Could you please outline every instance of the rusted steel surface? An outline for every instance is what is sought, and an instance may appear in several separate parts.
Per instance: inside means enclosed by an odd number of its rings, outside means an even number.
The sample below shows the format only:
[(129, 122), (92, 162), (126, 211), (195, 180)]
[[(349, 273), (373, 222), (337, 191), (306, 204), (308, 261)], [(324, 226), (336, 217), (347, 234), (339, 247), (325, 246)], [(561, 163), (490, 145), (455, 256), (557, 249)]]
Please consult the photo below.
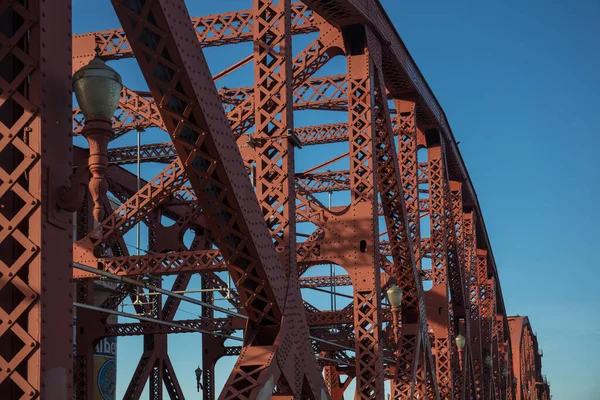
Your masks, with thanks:
[[(477, 197), (445, 115), (379, 2), (372, 0), (249, 0), (249, 9), (190, 18), (184, 0), (111, 0), (122, 27), (72, 36), (70, 1), (35, 1), (2, 1), (0, 47), (0, 201), (0, 398), (93, 398), (94, 343), (105, 337), (142, 336), (144, 348), (125, 392), (125, 399), (138, 399), (146, 386), (150, 399), (185, 398), (171, 361), (167, 339), (170, 334), (202, 332), (202, 399), (344, 399), (385, 399), (388, 379), (391, 399), (550, 399), (550, 388), (541, 370), (541, 356), (528, 317), (507, 317), (497, 269)], [(71, 101), (69, 74), (87, 64), (97, 52), (106, 60), (136, 59), (148, 87), (123, 87), (112, 121), (113, 140), (152, 129), (165, 131), (171, 140), (131, 146), (131, 141), (109, 142), (107, 154), (91, 154), (103, 162), (101, 174), (94, 172), (95, 181), (105, 180), (107, 194), (95, 182), (88, 192), (88, 149), (73, 147), (71, 136), (84, 135), (95, 127)], [(237, 62), (211, 77), (202, 48), (252, 42), (251, 54), (241, 52)], [(150, 289), (186, 292), (194, 275), (200, 276), (202, 307), (196, 319), (177, 319), (182, 297), (154, 295)], [(114, 312), (129, 301), (142, 322), (118, 323), (97, 310), (77, 308), (75, 355), (73, 351), (73, 302)], [(296, 159), (334, 143), (329, 160), (301, 172), (295, 171)], [(254, 73), (238, 87), (217, 89), (215, 82), (251, 63)], [(137, 180), (127, 167), (138, 162), (164, 164), (156, 178)], [(233, 356), (238, 358), (222, 390), (214, 385), (217, 360)], [(148, 240), (141, 255), (124, 239), (139, 223), (147, 226)], [(308, 109), (323, 116), (305, 127), (294, 123), (295, 114)], [(393, 283), (403, 290), (402, 305), (392, 309), (385, 293)], [(314, 34), (303, 49), (292, 49), (293, 35)], [(118, 281), (105, 293), (94, 268)], [(322, 199), (342, 191), (347, 204), (325, 205)], [(332, 304), (313, 303), (314, 292), (327, 292)], [(234, 315), (218, 315), (215, 304), (228, 304)], [(337, 57), (346, 67), (321, 69)], [(162, 276), (174, 275), (172, 287), (162, 287)], [(225, 341), (231, 335), (243, 337), (239, 347)], [(464, 349), (457, 346), (459, 334), (465, 337)], [(102, 132), (111, 131), (108, 118)], [(347, 393), (352, 381), (356, 393)]]

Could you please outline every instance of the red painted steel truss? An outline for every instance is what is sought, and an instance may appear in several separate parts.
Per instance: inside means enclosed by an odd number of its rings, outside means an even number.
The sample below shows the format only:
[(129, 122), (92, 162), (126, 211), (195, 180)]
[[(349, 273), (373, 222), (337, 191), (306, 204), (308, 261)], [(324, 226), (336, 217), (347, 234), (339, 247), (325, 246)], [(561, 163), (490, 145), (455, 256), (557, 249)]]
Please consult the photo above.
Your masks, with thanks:
[[(104, 337), (141, 335), (145, 347), (123, 398), (138, 399), (147, 383), (151, 399), (185, 397), (169, 356), (167, 334), (202, 332), (203, 399), (216, 399), (215, 363), (225, 355), (238, 358), (218, 399), (341, 399), (354, 380), (356, 399), (384, 399), (387, 379), (394, 399), (550, 399), (549, 386), (541, 371), (541, 353), (527, 317), (507, 317), (495, 262), (477, 198), (445, 115), (380, 4), (375, 0), (248, 0), (249, 9), (202, 17), (189, 17), (184, 0), (111, 0), (122, 28), (71, 36), (70, 0), (0, 2), (0, 298), (0, 398), (14, 399), (93, 399), (93, 346)], [(109, 145), (106, 177), (110, 198), (104, 195), (105, 220), (94, 223), (86, 173), (87, 149), (73, 147), (71, 136), (81, 135), (85, 120), (80, 109), (72, 107), (70, 74), (88, 63), (97, 53), (106, 60), (136, 59), (148, 86), (140, 90), (124, 87), (112, 123), (115, 138), (154, 128), (167, 132), (172, 140), (136, 146)], [(295, 155), (329, 143), (348, 143), (347, 153), (331, 154), (347, 161), (348, 169), (328, 169), (329, 162), (302, 173), (295, 171)], [(212, 77), (201, 49), (252, 41), (254, 53)], [(176, 319), (182, 297), (152, 298), (151, 290), (186, 291), (194, 273), (200, 276), (202, 294), (198, 319)], [(147, 254), (131, 255), (123, 235), (142, 223), (148, 233)], [(251, 63), (254, 77), (242, 87), (217, 89), (215, 81), (235, 72)], [(135, 175), (123, 166), (139, 162), (164, 164), (162, 172), (139, 186)], [(140, 323), (109, 323), (106, 316), (131, 299)], [(322, 125), (295, 126), (293, 113), (302, 110), (320, 110)], [(99, 302), (96, 270), (122, 280)], [(392, 310), (384, 293), (395, 282), (405, 293), (398, 313)], [(318, 73), (334, 56), (345, 59), (346, 68), (333, 76)], [(325, 291), (333, 299), (329, 308), (309, 304), (313, 291)], [(317, 276), (306, 271), (332, 264), (346, 272)], [(292, 36), (312, 34), (314, 39), (303, 49), (292, 48)], [(347, 192), (348, 204), (323, 205), (333, 192)], [(218, 298), (236, 312), (226, 316), (212, 308)], [(64, 203), (65, 190), (77, 205), (72, 213)], [(334, 113), (347, 115), (346, 122), (327, 122)], [(243, 336), (242, 346), (231, 346), (230, 336)], [(73, 303), (78, 304), (76, 330), (73, 338)], [(162, 287), (162, 277), (174, 276), (172, 286)], [(302, 224), (313, 229), (311, 234), (299, 233)], [(464, 349), (457, 346), (459, 335), (465, 338)], [(73, 262), (88, 269), (73, 269)]]

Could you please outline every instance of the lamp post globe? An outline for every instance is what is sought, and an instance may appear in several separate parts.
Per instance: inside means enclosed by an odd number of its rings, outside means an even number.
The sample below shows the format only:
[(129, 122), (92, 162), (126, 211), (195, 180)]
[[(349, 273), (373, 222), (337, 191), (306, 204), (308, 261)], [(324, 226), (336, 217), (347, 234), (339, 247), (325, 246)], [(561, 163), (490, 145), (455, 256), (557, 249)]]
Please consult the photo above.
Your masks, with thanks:
[(399, 340), (399, 312), (402, 301), (403, 293), (402, 289), (395, 284), (393, 284), (387, 289), (386, 294), (387, 298), (391, 306), (394, 337), (397, 344)]
[(107, 144), (114, 136), (111, 119), (117, 107), (123, 85), (120, 75), (97, 56), (74, 74), (72, 82), (77, 101), (85, 118), (85, 124), (81, 134), (88, 140), (89, 150), (88, 168), (91, 174), (89, 189), (94, 205), (93, 214), (95, 221), (101, 221), (104, 215), (102, 201), (108, 189), (108, 185), (104, 178), (108, 165)]
[(403, 292), (401, 288), (399, 288), (396, 284), (392, 284), (387, 290), (386, 292), (387, 298), (389, 302), (392, 307), (399, 307), (401, 304), (403, 296)]
[(86, 120), (97, 118), (111, 119), (117, 107), (123, 85), (121, 77), (115, 70), (106, 64), (106, 63), (96, 55), (88, 64), (77, 71), (73, 76), (73, 88), (80, 108)]
[(459, 350), (465, 349), (464, 348), (466, 344), (466, 339), (463, 335), (459, 333), (455, 339), (455, 342)]
[(462, 372), (463, 366), (463, 350), (466, 344), (466, 339), (463, 335), (459, 333), (456, 337), (455, 340), (458, 349), (459, 363), (459, 367)]

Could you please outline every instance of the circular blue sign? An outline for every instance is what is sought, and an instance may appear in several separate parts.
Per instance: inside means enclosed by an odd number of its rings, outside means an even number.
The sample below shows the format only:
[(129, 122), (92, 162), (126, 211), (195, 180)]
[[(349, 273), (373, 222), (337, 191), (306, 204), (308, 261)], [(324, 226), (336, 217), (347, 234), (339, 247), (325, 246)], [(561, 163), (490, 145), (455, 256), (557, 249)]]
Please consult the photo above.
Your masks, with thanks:
[(100, 368), (98, 372), (97, 383), (100, 394), (104, 400), (114, 400), (116, 397), (116, 363), (114, 359), (106, 361)]

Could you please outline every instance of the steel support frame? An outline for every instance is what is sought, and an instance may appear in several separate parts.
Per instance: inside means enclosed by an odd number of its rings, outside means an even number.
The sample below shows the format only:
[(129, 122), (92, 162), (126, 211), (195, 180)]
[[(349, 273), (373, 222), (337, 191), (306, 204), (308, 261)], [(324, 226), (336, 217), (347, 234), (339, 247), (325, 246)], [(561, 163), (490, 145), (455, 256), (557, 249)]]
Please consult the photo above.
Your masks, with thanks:
[[(398, 84), (390, 66), (390, 52), (398, 54), (398, 42), (386, 39), (386, 20), (376, 25), (363, 22), (366, 1), (330, 2), (326, 11), (319, 0), (307, 0), (320, 14), (290, 0), (254, 0), (253, 9), (190, 20), (183, 1), (163, 0), (132, 2), (112, 0), (124, 29), (76, 38), (73, 69), (91, 59), (94, 44), (101, 43), (103, 52), (113, 58), (137, 56), (152, 95), (124, 89), (117, 135), (145, 124), (167, 130), (174, 142), (147, 148), (148, 160), (172, 163), (138, 193), (126, 190), (120, 193), (123, 204), (94, 230), (88, 220), (80, 227), (73, 251), (75, 260), (123, 275), (179, 275), (172, 290), (185, 290), (192, 273), (201, 272), (203, 288), (223, 288), (226, 284), (213, 272), (228, 269), (239, 291), (231, 301), (250, 315), (242, 348), (226, 348), (221, 338), (203, 335), (204, 367), (205, 399), (214, 398), (214, 362), (223, 355), (241, 355), (220, 398), (255, 398), (276, 391), (272, 398), (328, 397), (340, 398), (353, 376), (357, 378), (357, 398), (383, 398), (384, 355), (396, 354), (396, 365), (390, 364), (393, 398), (481, 398), (547, 395), (541, 376), (537, 342), (528, 323), (521, 323), (518, 345), (507, 336), (508, 325), (489, 247), (470, 182), (456, 185), (456, 143), (448, 139), (446, 122), (439, 113), (430, 114), (436, 100)], [(1, 37), (0, 60), (17, 60), (27, 67), (20, 75), (3, 63), (2, 88), (10, 95), (2, 100), (0, 150), (10, 147), (12, 158), (0, 160), (1, 196), (9, 196), (14, 220), (2, 220), (1, 246), (28, 238), (32, 251), (17, 259), (13, 245), (9, 266), (2, 258), (2, 275), (10, 277), (0, 285), (0, 310), (4, 313), (21, 290), (30, 294), (5, 319), (3, 332), (33, 339), (13, 358), (28, 368), (1, 365), (0, 380), (29, 390), (27, 398), (70, 398), (71, 350), (71, 302), (71, 214), (58, 209), (53, 194), (59, 185), (67, 185), (72, 166), (58, 161), (69, 146), (67, 138), (42, 149), (51, 120), (70, 130), (70, 113), (69, 52), (58, 44), (69, 41), (68, 1), (51, 10), (42, 1), (5, 3), (23, 17), (11, 20), (22, 27), (11, 32), (19, 39)], [(167, 353), (166, 331), (151, 326), (105, 326), (99, 314), (82, 312), (77, 322), (89, 333), (77, 338), (75, 390), (79, 398), (91, 398), (91, 351), (94, 341), (114, 328), (117, 335), (130, 330), (144, 334), (144, 350), (125, 397), (138, 399), (148, 379), (151, 399), (161, 399), (163, 382), (170, 398), (184, 398)], [(295, 211), (294, 145), (288, 135), (295, 131), (303, 145), (349, 141), (351, 169), (342, 173), (345, 183), (322, 173), (304, 177), (315, 182), (313, 190), (304, 185)], [(199, 47), (254, 41), (255, 87), (216, 91)], [(315, 278), (295, 278), (316, 262), (334, 260), (350, 274), (321, 284), (353, 284), (354, 302), (341, 311), (320, 312), (301, 300), (299, 284), (314, 286)], [(342, 327), (335, 337), (341, 343), (354, 343), (356, 354), (351, 371), (338, 369), (331, 360), (341, 360), (335, 350), (319, 353), (324, 345), (312, 343), (325, 366), (325, 386), (309, 345), (307, 322), (328, 335), (325, 323)], [(379, 264), (407, 293), (402, 311), (400, 344), (389, 343), (389, 311), (380, 307), (388, 275), (382, 275)], [(328, 108), (348, 112), (349, 122), (294, 129), (292, 110)], [(351, 190), (352, 202), (344, 215), (327, 213), (311, 194), (324, 188)], [(129, 256), (121, 236), (142, 220), (149, 225), (151, 256)], [(311, 79), (311, 75), (332, 57), (345, 52), (348, 74)], [(429, 161), (424, 165), (417, 161), (417, 149), (427, 143), (418, 125), (443, 132), (438, 145), (429, 143)], [(294, 59), (291, 53), (291, 35), (318, 30), (321, 35)], [(139, 308), (159, 320), (173, 321), (179, 302), (171, 297), (163, 306)], [(77, 274), (77, 302), (93, 302), (92, 275)], [(519, 364), (519, 386), (505, 385), (500, 376), (502, 360)], [(318, 227), (308, 241), (295, 245), (297, 221), (311, 221)], [(137, 289), (120, 284), (104, 305), (113, 309)], [(468, 336), (463, 369), (459, 371), (454, 337), (459, 330)], [(191, 248), (165, 237), (191, 228), (199, 230)], [(176, 207), (174, 228), (163, 229), (159, 210)], [(256, 163), (257, 203), (242, 162)], [(114, 163), (131, 162), (133, 148), (112, 150)], [(45, 275), (42, 268), (48, 260), (65, 266), (64, 274)], [(431, 239), (420, 239), (421, 217), (432, 217)], [(49, 328), (42, 315), (59, 309), (65, 319)], [(379, 240), (378, 215), (384, 215), (389, 241)], [(255, 126), (249, 145), (232, 140)], [(395, 99), (398, 120), (391, 120), (387, 94)], [(435, 288), (424, 295), (420, 280), (429, 276)], [(419, 184), (429, 182), (429, 198), (419, 199)], [(433, 272), (421, 270), (421, 260), (432, 257)], [(61, 101), (48, 102), (49, 82)], [(78, 214), (78, 221), (86, 221), (88, 199)], [(494, 357), (491, 370), (482, 363), (485, 353)], [(464, 213), (463, 192), (470, 195), (469, 212)], [(396, 156), (393, 135), (399, 135), (399, 148)], [(204, 319), (216, 322), (209, 308)], [(63, 296), (39, 296), (47, 290)], [(349, 377), (343, 384), (338, 377), (344, 372)], [(66, 389), (57, 387), (66, 375)], [(379, 16), (377, 6), (372, 7), (374, 19)], [(18, 81), (27, 78), (27, 91)], [(415, 71), (407, 80), (419, 81)], [(39, 29), (50, 29), (44, 38)], [(442, 319), (435, 315), (440, 304)]]
[(3, 1), (0, 6), (0, 86), (2, 93), (0, 97), (0, 196), (3, 211), (0, 217), (0, 335), (3, 344), (0, 350), (0, 385), (3, 397), (35, 399), (42, 398), (72, 398), (73, 349), (72, 336), (73, 313), (71, 252), (72, 232), (72, 214), (58, 207), (57, 191), (60, 186), (68, 186), (71, 173), (70, 156), (73, 150), (70, 137), (71, 93), (70, 73), (71, 49), (68, 45), (71, 33), (71, 1), (61, 0), (55, 2), (33, 1)]
[[(448, 283), (449, 271), (447, 254), (448, 250), (446, 227), (446, 211), (448, 207), (448, 199), (445, 194), (445, 185), (448, 184), (445, 171), (443, 148), (438, 141), (434, 146), (428, 147), (428, 177), (430, 209), (430, 223), (432, 251), (432, 266), (433, 286), (426, 294), (426, 303), (428, 308), (429, 324), (433, 330), (433, 347), (435, 351), (436, 372), (441, 399), (452, 398), (453, 394), (452, 359), (452, 339), (449, 300), (449, 287)], [(440, 137), (435, 132), (434, 140)]]
[(479, 274), (476, 236), (477, 238), (475, 215), (472, 211), (464, 214), (464, 223), (465, 229), (464, 233), (465, 241), (464, 249), (465, 253), (465, 263), (468, 293), (468, 302), (470, 309), (470, 319), (468, 322), (470, 329), (470, 336), (467, 336), (470, 350), (470, 359), (468, 360), (471, 370), (471, 378), (470, 393), (473, 399), (481, 399), (482, 379), (481, 375), (483, 362), (481, 340), (481, 328), (479, 280)]
[(508, 317), (508, 324), (510, 331), (510, 347), (507, 348), (511, 352), (512, 358), (512, 377), (514, 377), (514, 382), (509, 382), (512, 387), (510, 393), (507, 397), (516, 400), (524, 400), (545, 399), (550, 397), (550, 388), (541, 371), (541, 355), (539, 350), (536, 336), (533, 331), (528, 317)]
[(348, 114), (351, 193), (350, 212), (354, 220), (355, 231), (361, 247), (356, 250), (356, 243), (347, 253), (354, 255), (352, 263), (342, 265), (353, 279), (354, 301), (354, 316), (356, 367), (356, 399), (384, 399), (383, 358), (381, 343), (381, 287), (378, 267), (380, 262), (379, 237), (377, 214), (377, 159), (375, 154), (376, 134), (374, 102), (374, 68), (370, 53), (365, 27), (355, 27), (344, 32), (348, 75)]
[[(404, 306), (401, 336), (401, 340), (398, 346), (398, 354), (399, 364), (396, 369), (391, 385), (391, 395), (393, 399), (411, 398), (421, 398), (432, 392), (438, 398), (437, 378), (432, 374), (433, 368), (431, 364), (431, 349), (426, 325), (427, 317), (424, 310), (418, 310), (423, 307), (418, 301), (424, 302), (424, 295), (422, 285), (419, 281), (422, 272), (421, 259), (425, 253), (422, 247), (420, 227), (421, 211), (419, 195), (419, 167), (417, 153), (420, 146), (417, 128), (416, 103), (412, 101), (400, 100), (394, 100), (397, 112), (397, 124), (399, 129), (398, 152), (398, 159), (407, 217), (407, 227), (412, 245), (413, 257), (417, 274), (412, 285), (415, 289), (411, 307)], [(399, 281), (404, 282), (410, 282), (410, 276), (404, 272), (405, 276)], [(428, 368), (430, 378), (426, 379)]]
[[(275, 248), (267, 238), (264, 224), (257, 223), (260, 214), (248, 180), (245, 176), (239, 153), (227, 154), (224, 149), (235, 149), (229, 127), (219, 103), (214, 101), (218, 98), (213, 81), (204, 77), (208, 69), (192, 27), (183, 1), (151, 1), (144, 4), (112, 1), (117, 13), (146, 78), (150, 90), (157, 102), (166, 127), (172, 138), (208, 223), (215, 243), (219, 247), (246, 307), (249, 319), (246, 335), (247, 340), (221, 398), (254, 398), (270, 386), (263, 387), (269, 380), (276, 382), (281, 374), (294, 389), (306, 379), (309, 387), (303, 388), (314, 397), (321, 395), (322, 380), (317, 377), (316, 363), (313, 374), (308, 365), (295, 365), (303, 372), (296, 376), (272, 361), (276, 358), (296, 360), (298, 348), (290, 348), (290, 333), (302, 326), (303, 318), (287, 319), (281, 326), (286, 297), (298, 297), (299, 291), (288, 291), (282, 284), (285, 280)], [(290, 2), (282, 2), (277, 15), (284, 16), (284, 6)], [(190, 70), (192, 56), (197, 67)], [(199, 97), (200, 86), (206, 92)], [(208, 99), (205, 93), (211, 93), (214, 97)], [(265, 8), (278, 6), (265, 3)], [(285, 27), (282, 20), (278, 29)], [(212, 118), (208, 123), (207, 112)], [(131, 21), (137, 21), (135, 28)]]

